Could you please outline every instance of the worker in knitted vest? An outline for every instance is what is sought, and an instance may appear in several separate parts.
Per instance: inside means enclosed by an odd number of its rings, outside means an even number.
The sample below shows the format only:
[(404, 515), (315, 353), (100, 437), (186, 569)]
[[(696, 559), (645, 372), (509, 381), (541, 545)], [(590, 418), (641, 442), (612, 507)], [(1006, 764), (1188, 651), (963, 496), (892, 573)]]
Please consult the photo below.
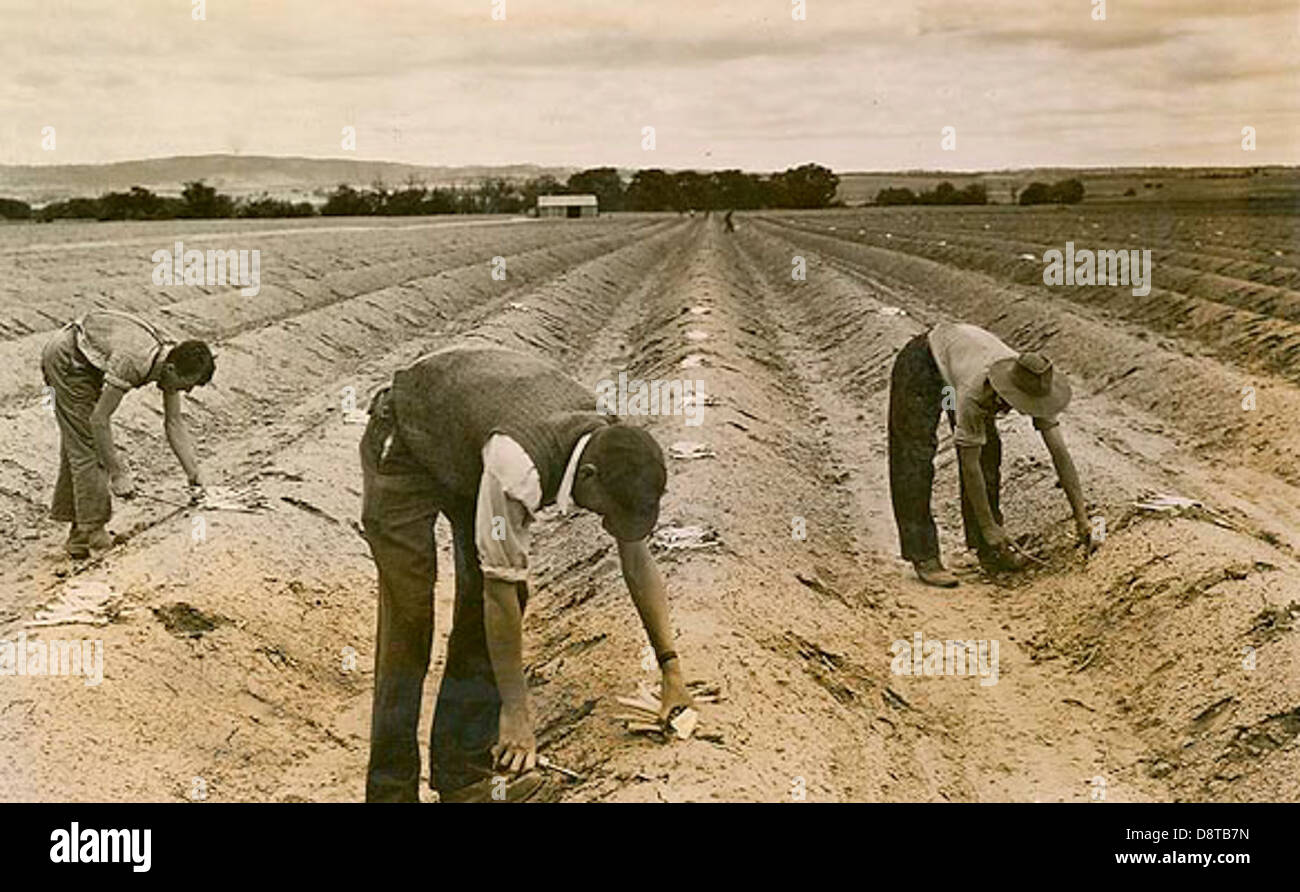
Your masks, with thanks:
[(667, 477), (662, 452), (650, 435), (597, 412), (596, 394), (544, 360), (497, 347), (456, 346), (428, 355), (394, 376), (392, 384), (374, 397), (360, 451), (364, 480), (363, 527), (378, 569), (379, 609), (367, 801), (417, 801), (420, 766), (417, 732), (422, 688), (431, 652), (436, 551), (433, 522), (443, 513), (452, 527), (455, 567), (455, 605), (446, 661), (431, 732), (431, 783), (442, 801), (525, 800), (540, 796), (532, 713), (522, 667), (521, 624), (528, 593), (529, 524), (540, 507), (553, 504), (566, 511), (575, 506), (600, 514), (604, 528), (616, 541), (624, 577), (663, 671), (663, 718), (678, 707), (693, 707), (673, 645), (663, 580), (649, 552), (647, 538), (655, 525)]

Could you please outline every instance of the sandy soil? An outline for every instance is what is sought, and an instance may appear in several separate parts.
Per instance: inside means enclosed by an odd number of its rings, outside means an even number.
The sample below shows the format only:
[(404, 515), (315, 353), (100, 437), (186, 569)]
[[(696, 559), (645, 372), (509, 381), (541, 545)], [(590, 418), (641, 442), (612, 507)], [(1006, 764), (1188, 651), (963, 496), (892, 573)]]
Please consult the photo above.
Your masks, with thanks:
[[(175, 236), (126, 233), (50, 251), (25, 247), (2, 313), (0, 473), (0, 638), (12, 638), (72, 580), (102, 580), (119, 595), (104, 624), (27, 629), (28, 636), (103, 638), (106, 679), (95, 688), (72, 678), (4, 678), (0, 695), (0, 799), (190, 800), (198, 777), (210, 801), (355, 800), (364, 791), (374, 619), (373, 567), (359, 533), (358, 427), (343, 416), (340, 392), (352, 387), (359, 404), (400, 365), (451, 340), (479, 339), (550, 355), (580, 378), (699, 379), (715, 401), (696, 428), (673, 416), (641, 419), (663, 444), (703, 441), (715, 456), (673, 461), (661, 525), (704, 527), (716, 544), (700, 551), (659, 548), (687, 676), (721, 685), (723, 701), (705, 708), (697, 738), (664, 746), (626, 733), (614, 719), (614, 697), (655, 676), (642, 668), (643, 637), (609, 541), (592, 515), (544, 515), (535, 534), (535, 596), (525, 623), (525, 655), (543, 753), (586, 778), (562, 789), (568, 801), (817, 800), (1089, 800), (1235, 800), (1299, 799), (1296, 617), (1300, 612), (1300, 503), (1292, 426), (1300, 397), (1294, 378), (1259, 357), (998, 272), (862, 239), (847, 213), (834, 230), (807, 214), (742, 219), (738, 233), (723, 234), (719, 219), (663, 217), (455, 228), (278, 232), (226, 246), (263, 248), (264, 288), (259, 298), (152, 289), (145, 260)], [(961, 551), (952, 447), (943, 439), (935, 498), (947, 558), (964, 580), (953, 592), (923, 588), (899, 559), (885, 481), (884, 414), (892, 355), (914, 334), (940, 318), (978, 322), (1018, 347), (1045, 349), (1073, 378), (1077, 395), (1063, 425), (1094, 512), (1108, 521), (1105, 545), (1087, 562), (1071, 548), (1069, 513), (1044, 449), (1025, 418), (1004, 424), (1007, 528), (1045, 564), (1012, 579), (984, 580)], [(61, 318), (90, 303), (127, 306), (219, 342), (218, 382), (189, 403), (208, 472), (226, 482), (257, 483), (271, 507), (261, 514), (203, 512), (200, 542), (192, 510), (137, 499), (113, 521), (122, 543), (104, 558), (75, 568), (59, 555), (63, 532), (41, 516), (55, 473), (57, 441), (30, 359)], [(999, 681), (892, 675), (890, 643), (914, 637), (1000, 641)], [(139, 392), (122, 411), (118, 432), (147, 494), (180, 502), (183, 481), (160, 435), (158, 394)], [(1152, 492), (1179, 493), (1206, 506), (1173, 515), (1139, 511), (1133, 503)], [(439, 633), (446, 633), (450, 572), (438, 581)], [(1258, 410), (1241, 412), (1240, 383), (1258, 387)], [(489, 278), (491, 257), (507, 257), (507, 281)], [(808, 281), (790, 279), (793, 255), (807, 258)], [(426, 685), (426, 727), (438, 666)]]

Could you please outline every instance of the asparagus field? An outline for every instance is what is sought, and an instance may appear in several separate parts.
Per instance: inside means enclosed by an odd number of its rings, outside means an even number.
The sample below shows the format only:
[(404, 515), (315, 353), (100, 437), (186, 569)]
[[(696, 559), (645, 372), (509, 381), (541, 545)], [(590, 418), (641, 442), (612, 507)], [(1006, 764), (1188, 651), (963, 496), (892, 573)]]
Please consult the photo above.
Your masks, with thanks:
[[(0, 799), (23, 799), (277, 801), (362, 799), (367, 758), (376, 606), (374, 565), (359, 531), (361, 480), (357, 449), (369, 395), (422, 353), (456, 342), (485, 341), (549, 357), (584, 383), (628, 377), (703, 382), (703, 424), (672, 415), (637, 417), (669, 454), (669, 482), (652, 548), (665, 574), (685, 677), (719, 689), (690, 740), (661, 743), (626, 731), (615, 699), (658, 677), (644, 666), (645, 635), (620, 575), (616, 549), (594, 515), (545, 512), (534, 529), (534, 591), (524, 623), (525, 668), (535, 706), (539, 752), (581, 777), (563, 781), (558, 797), (574, 801), (933, 801), (1121, 801), (1300, 800), (1300, 435), (1300, 227), (1294, 214), (1174, 206), (1156, 211), (1086, 204), (1073, 209), (915, 208), (740, 214), (731, 233), (719, 215), (618, 215), (587, 220), (347, 221), (14, 226), (0, 228), (0, 414), (0, 639), (103, 639), (103, 683), (53, 675), (6, 678), (0, 690)], [(1001, 418), (1005, 526), (1035, 562), (1023, 573), (990, 581), (963, 552), (954, 447), (942, 425), (934, 501), (944, 552), (963, 584), (944, 592), (923, 586), (899, 555), (887, 484), (885, 417), (891, 362), (908, 339), (940, 320), (980, 324), (1015, 348), (1048, 354), (1075, 386), (1061, 426), (1106, 539), (1090, 558), (1073, 547), (1071, 512), (1029, 418)], [(217, 377), (184, 401), (209, 481), (258, 491), (264, 506), (247, 512), (194, 509), (162, 431), (162, 398), (152, 386), (130, 394), (116, 417), (116, 438), (134, 468), (141, 496), (115, 505), (116, 548), (89, 562), (70, 563), (47, 507), (58, 467), (58, 431), (43, 394), (39, 352), (58, 327), (91, 307), (124, 310), (215, 346)], [(180, 241), (197, 248), (261, 250), (261, 290), (154, 284), (152, 255)], [(1045, 251), (1150, 249), (1152, 288), (1044, 285)], [(925, 639), (999, 641), (997, 680), (896, 674), (892, 643)], [(423, 750), (450, 616), (450, 534), (441, 520), (435, 663), (426, 682)]]

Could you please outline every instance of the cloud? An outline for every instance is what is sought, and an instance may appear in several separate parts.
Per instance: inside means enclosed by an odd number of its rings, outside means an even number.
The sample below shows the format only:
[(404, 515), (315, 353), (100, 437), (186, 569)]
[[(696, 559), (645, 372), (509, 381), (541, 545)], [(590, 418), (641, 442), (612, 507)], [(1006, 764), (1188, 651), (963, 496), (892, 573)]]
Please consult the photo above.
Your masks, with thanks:
[[(787, 0), (507, 0), (507, 21), (492, 22), (488, 0), (212, 0), (204, 22), (194, 22), (185, 0), (0, 1), (0, 46), (9, 76), (0, 83), (11, 139), (0, 143), (0, 161), (51, 162), (30, 135), (49, 121), (60, 125), (60, 160), (97, 161), (136, 156), (229, 150), (325, 156), (339, 153), (339, 128), (346, 122), (360, 128), (365, 156), (423, 163), (538, 161), (554, 164), (650, 164), (639, 148), (640, 127), (651, 122), (660, 129), (655, 165), (670, 167), (706, 163), (770, 167), (818, 158), (850, 166), (970, 166), (1014, 158), (1092, 155), (1109, 164), (1107, 148), (1126, 127), (1168, 163), (1196, 163), (1189, 151), (1219, 132), (1225, 112), (1271, 120), (1273, 160), (1295, 160), (1300, 148), (1295, 0), (1154, 0), (1109, 2), (1106, 22), (1092, 21), (1088, 0), (809, 0), (807, 21), (791, 20)], [(937, 154), (937, 129), (952, 122), (973, 154), (959, 158)], [(1053, 146), (1053, 133), (1070, 132), (1072, 144)]]

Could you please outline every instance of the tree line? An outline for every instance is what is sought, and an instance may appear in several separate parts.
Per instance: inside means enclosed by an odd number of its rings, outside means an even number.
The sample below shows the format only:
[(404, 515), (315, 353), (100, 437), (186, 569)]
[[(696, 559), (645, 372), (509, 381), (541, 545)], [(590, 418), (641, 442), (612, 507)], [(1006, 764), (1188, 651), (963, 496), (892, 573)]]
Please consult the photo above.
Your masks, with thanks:
[(661, 169), (637, 170), (626, 183), (614, 167), (600, 167), (574, 173), (564, 183), (549, 175), (517, 182), (502, 179), (486, 180), (474, 189), (438, 188), (427, 189), (412, 183), (397, 191), (377, 185), (367, 190), (341, 186), (328, 196), (321, 215), (402, 215), (453, 213), (521, 213), (535, 207), (539, 195), (595, 194), (601, 211), (668, 211), (785, 208), (824, 208), (834, 205), (840, 178), (824, 166), (809, 164), (770, 175), (751, 174), (738, 170), (707, 172), (688, 171), (668, 172)]
[(1085, 191), (1082, 181), (1075, 177), (1050, 184), (1034, 182), (1019, 193), (1019, 204), (1023, 206), (1042, 204), (1073, 204), (1082, 201)]
[[(877, 193), (875, 200), (876, 206), (929, 205), (982, 205), (988, 202), (986, 187), (980, 183), (973, 183), (962, 189), (958, 189), (945, 180), (932, 189), (917, 193), (907, 188), (886, 188)], [(1075, 177), (1050, 184), (1033, 182), (1019, 193), (1018, 203), (1023, 206), (1052, 203), (1071, 204), (1082, 201), (1085, 190), (1082, 181)]]
[[(0, 198), (0, 213), (11, 219), (35, 219), (41, 223), (61, 219), (131, 220), (205, 219), (214, 218), (269, 218), (313, 216), (316, 212), (310, 202), (295, 203), (265, 196), (253, 198), (231, 198), (200, 181), (185, 183), (181, 197), (162, 196), (142, 187), (133, 187), (125, 192), (110, 192), (96, 198), (75, 198), (54, 202), (35, 210), (22, 203)], [(15, 205), (12, 215), (5, 212), (5, 205)]]
[(124, 192), (110, 192), (96, 198), (75, 198), (54, 202), (36, 210), (22, 201), (0, 198), (0, 218), (17, 219), (165, 220), (169, 219), (334, 216), (387, 216), (461, 214), (522, 213), (535, 207), (538, 195), (596, 194), (601, 211), (666, 211), (786, 208), (824, 208), (834, 205), (840, 177), (821, 165), (809, 164), (768, 175), (731, 170), (713, 172), (637, 170), (626, 183), (612, 166), (574, 172), (564, 183), (549, 174), (525, 180), (485, 179), (475, 186), (426, 187), (414, 180), (395, 188), (378, 182), (365, 189), (342, 184), (328, 194), (319, 211), (309, 202), (292, 202), (271, 197), (233, 198), (200, 181), (186, 182), (180, 197), (163, 196), (138, 186)]
[(982, 183), (973, 183), (960, 190), (945, 180), (933, 189), (915, 193), (907, 188), (884, 188), (877, 194), (875, 204), (879, 206), (920, 205), (983, 205), (987, 203), (987, 189)]

